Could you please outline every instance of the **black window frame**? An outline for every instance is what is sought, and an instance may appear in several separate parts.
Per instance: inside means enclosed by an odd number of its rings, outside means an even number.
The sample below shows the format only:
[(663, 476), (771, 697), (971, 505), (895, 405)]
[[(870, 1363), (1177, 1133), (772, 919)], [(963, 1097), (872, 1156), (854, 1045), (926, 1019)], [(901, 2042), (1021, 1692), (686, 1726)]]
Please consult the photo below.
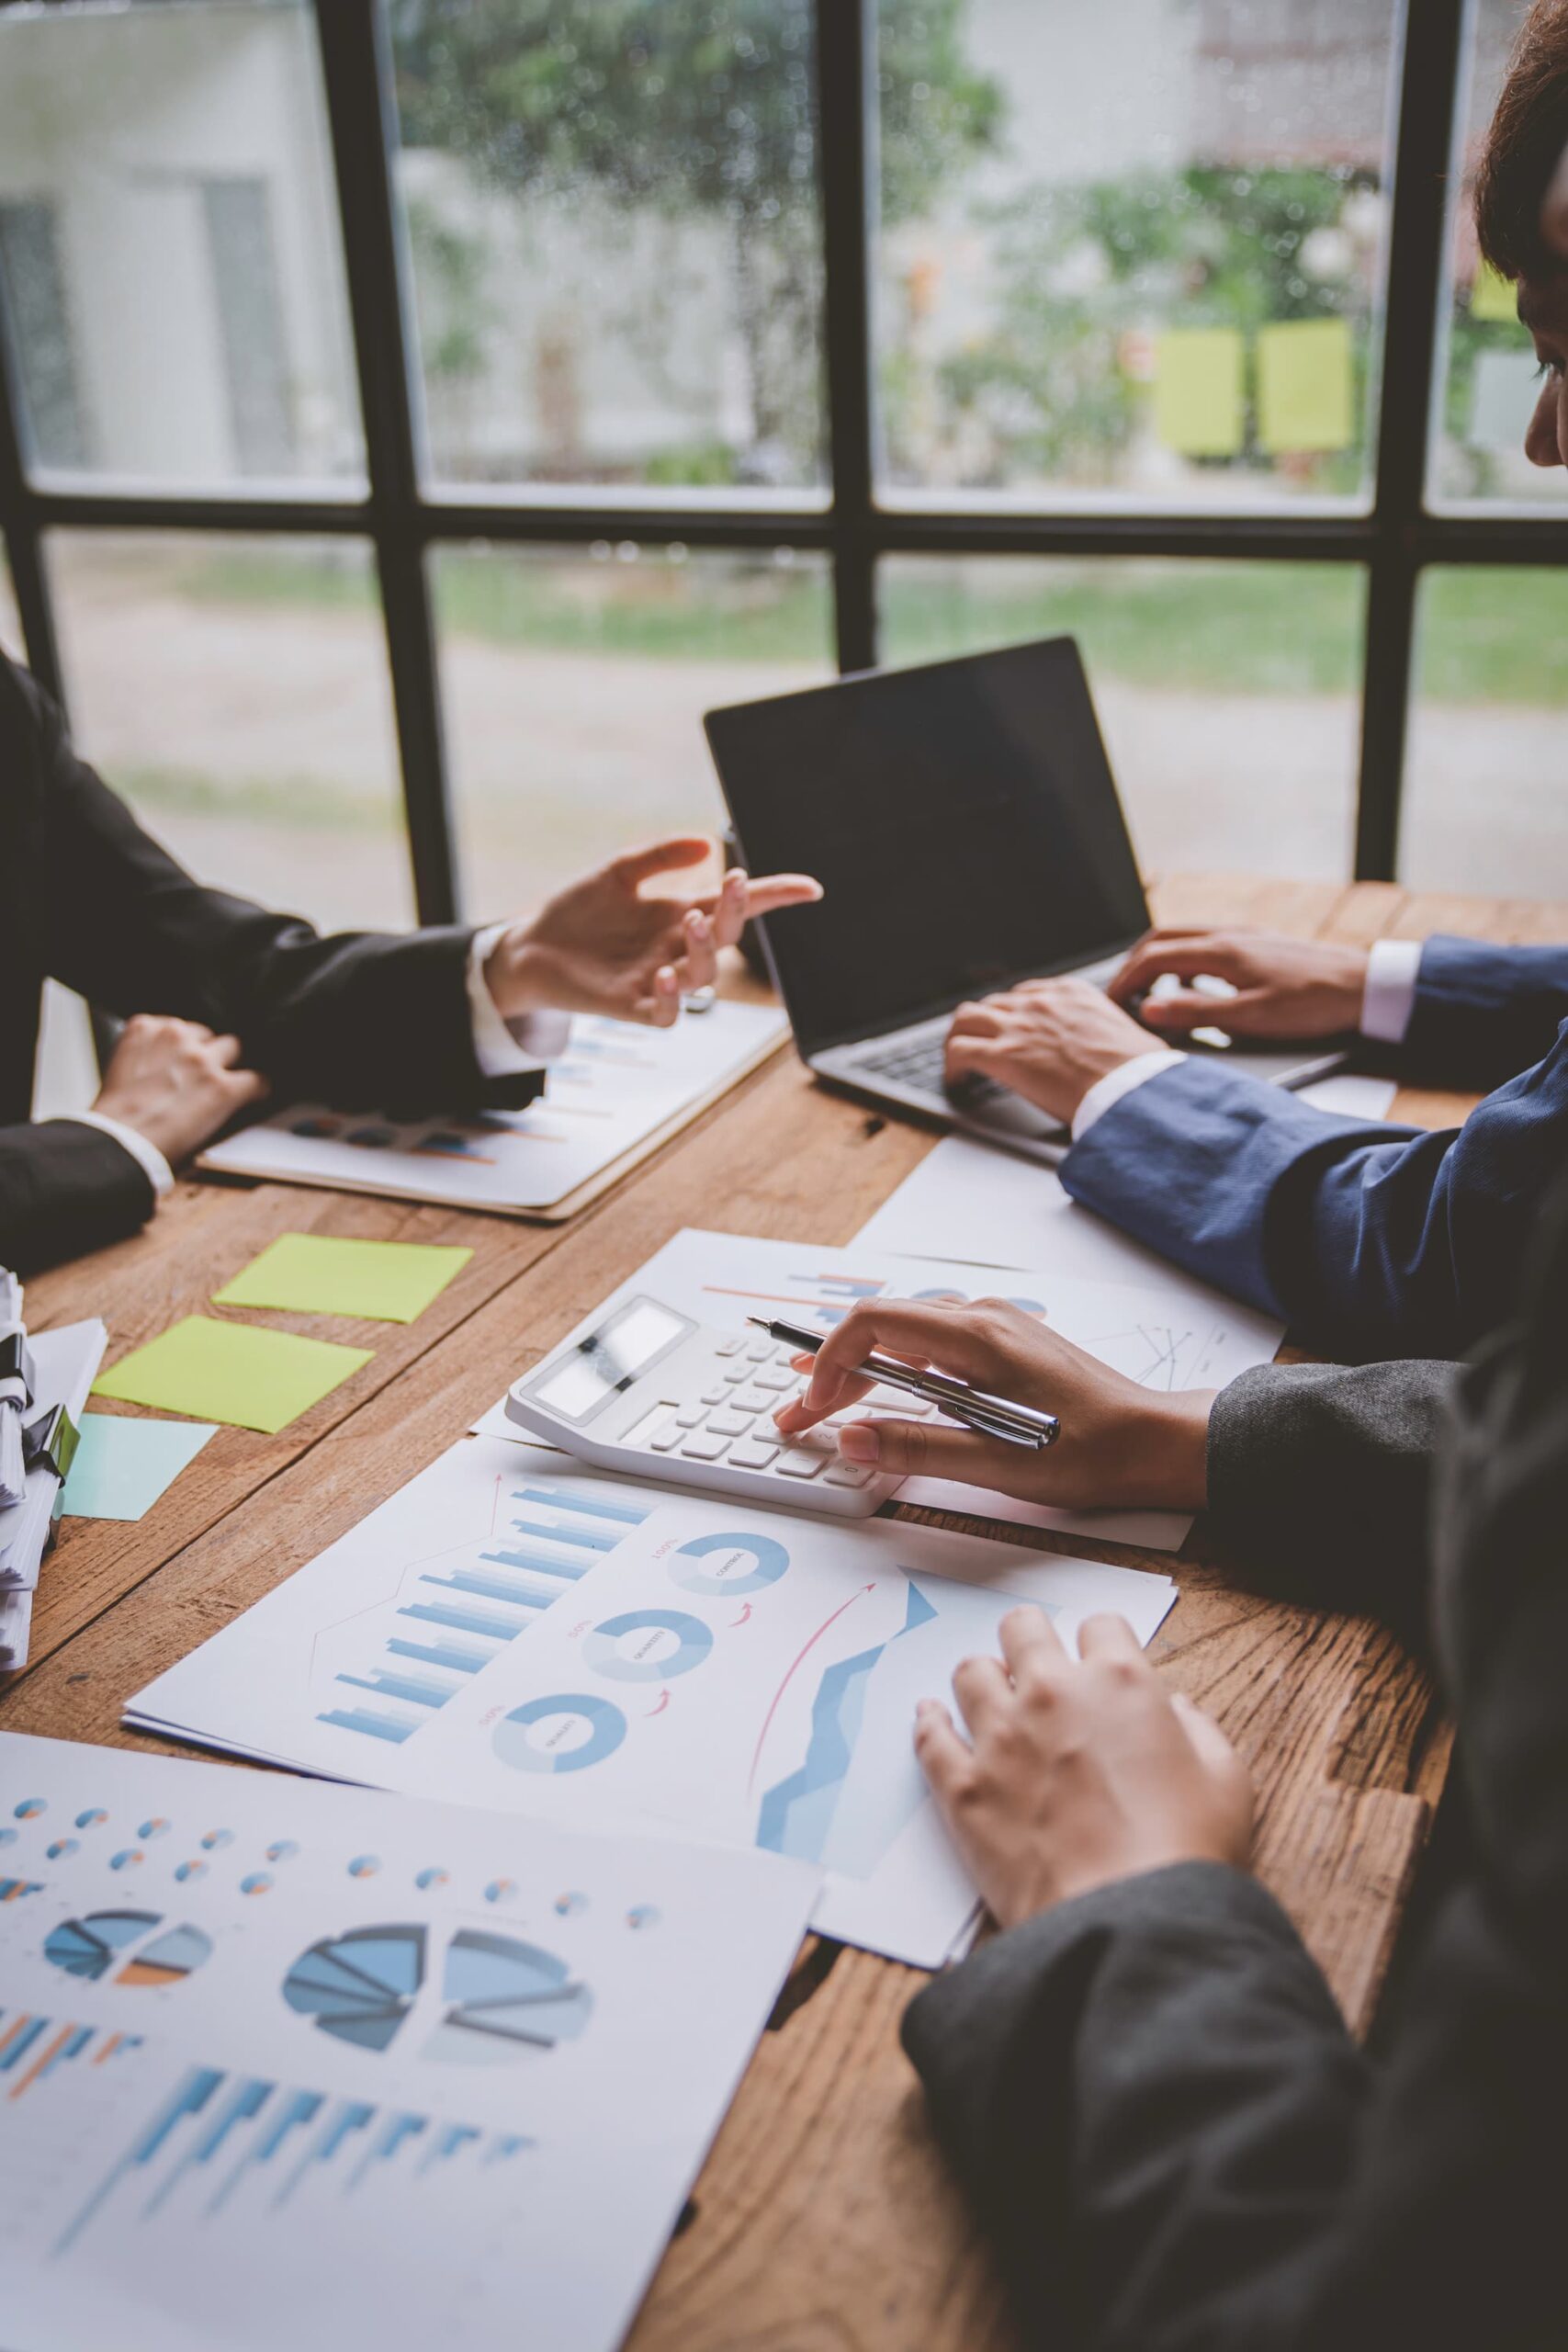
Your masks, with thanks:
[(877, 583), (880, 560), (897, 554), (1219, 559), (1355, 564), (1367, 581), (1354, 878), (1395, 880), (1419, 582), (1427, 566), (1561, 564), (1568, 560), (1568, 518), (1429, 512), (1426, 493), (1446, 288), (1447, 202), (1462, 85), (1469, 0), (1405, 0), (1397, 44), (1399, 91), (1387, 296), (1371, 504), (1364, 513), (990, 512), (878, 503), (871, 297), (876, 202), (876, 0), (814, 0), (824, 261), (824, 339), (830, 477), (828, 503), (689, 504), (672, 497), (530, 503), (525, 489), (497, 499), (437, 491), (419, 477), (414, 331), (391, 178), (398, 131), (389, 37), (379, 0), (314, 0), (366, 442), (367, 486), (363, 496), (179, 494), (39, 481), (29, 470), (17, 342), (0, 283), (0, 513), (28, 662), (50, 692), (66, 701), (42, 540), (51, 527), (348, 537), (372, 544), (380, 588), (416, 903), (423, 922), (460, 920), (450, 779), (426, 557), (429, 548), (475, 539), (569, 546), (619, 539), (701, 549), (794, 548), (825, 554), (833, 574), (837, 663), (842, 673), (874, 667), (879, 656)]

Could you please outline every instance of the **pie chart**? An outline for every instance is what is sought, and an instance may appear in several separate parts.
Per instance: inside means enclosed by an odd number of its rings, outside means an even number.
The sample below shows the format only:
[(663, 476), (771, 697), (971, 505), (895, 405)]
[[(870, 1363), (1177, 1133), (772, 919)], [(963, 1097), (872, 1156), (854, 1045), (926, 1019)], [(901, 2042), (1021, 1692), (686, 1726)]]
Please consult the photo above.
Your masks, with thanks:
[(789, 1555), (783, 1544), (770, 1536), (748, 1532), (716, 1533), (694, 1539), (680, 1547), (669, 1559), (670, 1571), (675, 1581), (691, 1593), (709, 1597), (747, 1595), (761, 1590), (782, 1577), (789, 1566)]
[(592, 1994), (561, 1958), (520, 1939), (463, 1928), (446, 1938), (419, 1923), (355, 1928), (312, 1945), (290, 1969), (281, 1988), (288, 2007), (312, 2018), (318, 2030), (367, 2051), (385, 2052), (402, 2035), (419, 2055), (438, 2063), (473, 2064), (507, 2063), (528, 2052), (546, 2052), (583, 2033), (592, 2011)]
[(546, 1695), (527, 1702), (509, 1713), (495, 1725), (491, 1742), (500, 1759), (517, 1770), (542, 1773), (568, 1773), (589, 1768), (614, 1752), (626, 1736), (626, 1717), (615, 1704), (593, 1694), (564, 1693)]
[(95, 1982), (112, 1976), (113, 1982), (129, 1986), (156, 1987), (175, 1984), (199, 1968), (211, 1954), (211, 1940), (201, 1931), (186, 1924), (168, 1927), (158, 1914), (138, 1910), (96, 1912), (65, 1921), (45, 1938), (44, 1957), (71, 1975)]
[(583, 1656), (597, 1671), (613, 1679), (635, 1681), (660, 1681), (689, 1671), (705, 1661), (713, 1647), (714, 1633), (702, 1620), (679, 1611), (643, 1610), (628, 1612), (603, 1621), (584, 1638)]

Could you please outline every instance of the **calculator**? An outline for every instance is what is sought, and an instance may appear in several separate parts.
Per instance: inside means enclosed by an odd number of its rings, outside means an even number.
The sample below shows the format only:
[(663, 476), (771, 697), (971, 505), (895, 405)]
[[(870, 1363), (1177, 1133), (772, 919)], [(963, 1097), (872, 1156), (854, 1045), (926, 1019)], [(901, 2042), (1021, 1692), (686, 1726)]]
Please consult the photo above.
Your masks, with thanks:
[(791, 1365), (793, 1349), (759, 1333), (736, 1334), (703, 1326), (660, 1300), (638, 1295), (590, 1320), (508, 1392), (506, 1416), (523, 1429), (603, 1469), (773, 1505), (855, 1516), (870, 1515), (897, 1488), (899, 1478), (844, 1462), (837, 1452), (837, 1427), (882, 1402), (904, 1418), (930, 1414), (931, 1406), (889, 1389), (874, 1392), (858, 1406), (794, 1440), (782, 1437), (772, 1418), (777, 1406), (803, 1385)]

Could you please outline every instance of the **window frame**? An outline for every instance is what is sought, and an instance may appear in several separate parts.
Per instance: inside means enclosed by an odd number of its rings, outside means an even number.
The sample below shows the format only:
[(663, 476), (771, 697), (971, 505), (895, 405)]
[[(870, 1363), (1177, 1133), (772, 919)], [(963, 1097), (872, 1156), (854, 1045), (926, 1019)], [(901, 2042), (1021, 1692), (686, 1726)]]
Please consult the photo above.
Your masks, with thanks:
[(1448, 201), (1472, 0), (1405, 0), (1395, 33), (1398, 101), (1385, 318), (1371, 505), (1365, 510), (1195, 514), (1112, 507), (1062, 513), (879, 503), (876, 486), (872, 288), (877, 161), (876, 0), (814, 0), (824, 272), (823, 322), (830, 492), (823, 498), (611, 497), (457, 493), (420, 481), (416, 333), (391, 175), (398, 132), (389, 33), (379, 0), (312, 0), (323, 79), (367, 455), (364, 495), (178, 494), (62, 483), (30, 469), (16, 335), (0, 283), (0, 517), (29, 662), (49, 692), (66, 699), (42, 540), (51, 528), (351, 536), (372, 544), (382, 604), (416, 904), (423, 922), (460, 920), (450, 776), (426, 550), (474, 538), (575, 546), (613, 538), (702, 549), (791, 547), (830, 558), (840, 672), (876, 666), (878, 561), (893, 554), (1186, 558), (1359, 564), (1367, 579), (1354, 878), (1395, 879), (1419, 580), (1427, 565), (1568, 563), (1568, 519), (1547, 514), (1433, 513), (1426, 503), (1447, 286)]

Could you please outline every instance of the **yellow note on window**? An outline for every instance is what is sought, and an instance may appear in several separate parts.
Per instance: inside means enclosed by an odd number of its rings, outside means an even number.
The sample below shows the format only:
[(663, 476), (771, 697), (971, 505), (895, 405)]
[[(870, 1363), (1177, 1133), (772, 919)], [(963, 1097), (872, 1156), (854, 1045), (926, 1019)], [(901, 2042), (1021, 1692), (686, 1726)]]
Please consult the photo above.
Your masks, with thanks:
[(1333, 452), (1349, 447), (1355, 437), (1352, 345), (1348, 323), (1340, 318), (1276, 323), (1260, 329), (1258, 343), (1258, 441), (1263, 450), (1275, 454)]
[(1220, 457), (1240, 454), (1245, 429), (1244, 345), (1240, 331), (1227, 328), (1169, 330), (1159, 337), (1156, 348), (1155, 418), (1156, 435), (1162, 445), (1184, 456)]
[(1483, 260), (1479, 263), (1471, 296), (1470, 315), (1475, 321), (1517, 324), (1516, 288)]

